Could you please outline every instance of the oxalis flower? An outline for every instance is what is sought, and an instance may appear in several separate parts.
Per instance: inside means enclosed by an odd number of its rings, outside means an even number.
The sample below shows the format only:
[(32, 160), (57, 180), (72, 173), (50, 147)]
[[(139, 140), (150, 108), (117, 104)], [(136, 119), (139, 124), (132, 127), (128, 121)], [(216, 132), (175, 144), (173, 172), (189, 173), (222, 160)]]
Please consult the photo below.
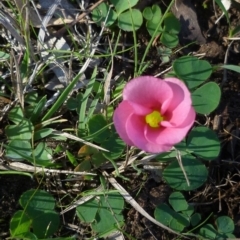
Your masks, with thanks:
[(195, 119), (195, 112), (192, 106), (192, 102), (190, 92), (184, 83), (180, 80), (176, 78), (166, 78), (164, 80), (149, 76), (144, 76), (142, 77), (138, 77), (127, 83), (123, 91), (123, 100), (116, 109), (113, 116), (113, 119), (116, 130), (120, 136), (128, 145), (137, 147), (147, 152), (156, 153), (164, 152), (170, 150), (173, 146), (181, 141), (186, 135), (193, 124)]

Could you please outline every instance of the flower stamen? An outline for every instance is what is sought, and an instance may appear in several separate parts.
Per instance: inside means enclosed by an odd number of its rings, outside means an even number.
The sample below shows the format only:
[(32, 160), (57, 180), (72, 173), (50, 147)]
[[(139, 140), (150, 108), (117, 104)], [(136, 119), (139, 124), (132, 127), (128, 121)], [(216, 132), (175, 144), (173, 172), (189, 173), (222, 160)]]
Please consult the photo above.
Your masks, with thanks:
[(160, 126), (161, 121), (165, 120), (164, 119), (164, 118), (159, 111), (154, 110), (154, 111), (149, 114), (146, 115), (145, 118), (146, 123), (149, 124), (150, 127), (155, 128), (159, 128)]

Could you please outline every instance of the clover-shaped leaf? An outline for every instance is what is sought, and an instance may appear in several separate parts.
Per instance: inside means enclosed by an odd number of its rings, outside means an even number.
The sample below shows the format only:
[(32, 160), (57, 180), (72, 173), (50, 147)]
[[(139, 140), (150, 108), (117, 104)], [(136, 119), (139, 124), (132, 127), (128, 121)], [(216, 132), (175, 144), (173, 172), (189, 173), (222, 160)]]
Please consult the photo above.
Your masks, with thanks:
[(206, 114), (208, 114), (215, 110), (219, 104), (221, 96), (221, 92), (220, 88), (217, 84), (213, 82), (208, 82), (210, 83), (207, 83), (195, 90), (192, 94), (192, 98), (194, 109), (195, 109), (197, 113)]
[(114, 6), (118, 14), (119, 14), (125, 11), (126, 10), (131, 8), (136, 5), (139, 0), (110, 0), (110, 1)]
[(208, 173), (208, 172), (205, 166), (198, 160), (194, 157), (190, 155), (186, 155), (182, 156), (182, 164), (187, 176), (190, 183), (189, 187), (186, 180), (186, 179), (182, 170), (180, 166), (179, 165), (178, 161), (175, 161), (168, 165), (165, 169), (163, 173), (163, 177), (166, 182), (173, 188), (177, 190), (185, 190), (185, 191), (197, 189), (198, 187), (202, 186), (207, 179)]
[(212, 73), (212, 68), (209, 62), (204, 60), (199, 60), (198, 58), (190, 56), (183, 56), (173, 62), (173, 68), (177, 76), (185, 82), (190, 89), (192, 89), (198, 86), (208, 79)]

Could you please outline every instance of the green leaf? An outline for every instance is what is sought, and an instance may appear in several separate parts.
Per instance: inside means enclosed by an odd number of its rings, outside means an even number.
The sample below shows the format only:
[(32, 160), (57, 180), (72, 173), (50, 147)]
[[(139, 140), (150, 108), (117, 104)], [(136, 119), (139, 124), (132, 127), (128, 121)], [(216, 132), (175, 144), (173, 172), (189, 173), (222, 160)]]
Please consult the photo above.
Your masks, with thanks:
[(22, 194), (19, 200), (20, 205), (22, 206), (31, 218), (35, 217), (35, 211), (42, 212), (46, 210), (53, 210), (55, 206), (55, 200), (52, 195), (45, 191), (41, 190), (36, 190), (32, 189), (27, 191)]
[(178, 161), (175, 161), (168, 165), (163, 172), (163, 177), (166, 182), (174, 189), (187, 191), (196, 189), (204, 184), (205, 181), (207, 180), (208, 172), (205, 166), (198, 160), (192, 156), (190, 155), (184, 155), (186, 156), (182, 156), (182, 164), (187, 176), (190, 183), (190, 186), (188, 186), (184, 175), (182, 170), (179, 165)]
[(164, 19), (164, 31), (166, 31), (171, 34), (176, 35), (180, 32), (181, 26), (179, 21), (172, 13), (168, 13)]
[(20, 205), (24, 208), (25, 212), (23, 213), (27, 216), (22, 215), (23, 211), (20, 211), (21, 215), (17, 215), (21, 221), (21, 225), (28, 224), (28, 232), (30, 227), (28, 218), (30, 220), (31, 226), (33, 229), (33, 233), (39, 238), (48, 237), (57, 231), (60, 221), (59, 214), (52, 210), (55, 206), (55, 201), (52, 195), (42, 190), (32, 190), (34, 189), (27, 191), (22, 194), (19, 201)]
[(185, 199), (185, 198), (181, 192), (173, 192), (169, 197), (169, 203), (176, 212), (180, 212), (181, 211), (187, 210), (188, 206), (188, 204), (186, 200)]
[(147, 20), (151, 20), (153, 17), (153, 13), (151, 7), (146, 7), (143, 12), (143, 17)]
[(239, 25), (237, 26), (233, 29), (230, 31), (230, 37), (233, 37), (240, 32), (240, 26)]
[(190, 221), (192, 226), (194, 227), (198, 225), (200, 223), (201, 219), (201, 214), (199, 213), (195, 213), (191, 216), (191, 220)]
[(85, 129), (85, 126), (87, 122), (86, 115), (87, 104), (89, 97), (92, 92), (92, 90), (94, 83), (96, 80), (97, 68), (95, 67), (90, 80), (88, 83), (88, 84), (82, 98), (81, 106), (79, 114), (79, 127), (78, 127), (80, 131)]
[[(150, 36), (153, 36), (153, 35), (155, 36), (160, 35), (158, 34), (162, 33), (162, 29), (160, 25), (159, 29), (158, 26), (159, 23), (155, 23), (151, 21), (147, 21), (146, 26), (147, 29)], [(158, 27), (158, 30), (157, 31), (156, 30)], [(156, 33), (155, 32), (155, 31), (157, 32)], [(155, 33), (155, 34), (155, 35), (154, 34)]]
[(194, 212), (194, 207), (190, 205), (188, 205), (188, 208), (186, 210), (182, 211), (183, 214), (189, 218), (191, 217), (191, 216)]
[(119, 28), (125, 31), (134, 31), (138, 30), (141, 26), (143, 22), (143, 19), (142, 14), (139, 10), (135, 9), (133, 9), (128, 11), (127, 11), (120, 14), (118, 18), (118, 24)]
[(114, 160), (120, 157), (126, 145), (118, 136), (118, 134), (114, 133), (106, 140), (101, 144), (101, 147), (105, 149), (109, 150), (109, 152), (102, 152), (103, 156), (110, 160)]
[(50, 135), (53, 131), (53, 129), (51, 128), (42, 128), (44, 129), (40, 129), (35, 132), (34, 133), (34, 141), (37, 141), (46, 137)]
[(38, 215), (33, 218), (32, 226), (33, 230), (33, 233), (39, 238), (44, 238), (49, 237), (55, 233), (58, 229), (60, 224), (60, 220), (59, 215), (58, 213), (52, 210), (45, 210)]
[[(114, 23), (117, 18), (117, 14), (113, 9), (109, 7), (109, 5), (104, 2), (103, 2), (96, 8), (92, 11), (92, 18), (94, 22), (96, 22), (97, 25), (102, 26), (100, 25), (104, 22), (108, 14), (108, 17), (106, 23), (106, 27), (110, 26)], [(108, 13), (109, 10), (109, 15)]]
[(208, 79), (212, 73), (212, 68), (208, 61), (203, 60), (199, 60), (198, 58), (190, 56), (183, 56), (173, 62), (173, 69), (178, 77), (184, 81), (190, 89), (192, 89), (198, 86)]
[(11, 56), (7, 53), (0, 51), (0, 61), (4, 61), (9, 59), (10, 57)]
[(74, 166), (76, 167), (78, 164), (78, 163), (75, 157), (72, 153), (67, 150), (66, 151), (66, 155), (68, 159), (73, 165)]
[(90, 162), (89, 160), (85, 160), (81, 162), (81, 163), (73, 170), (77, 172), (77, 171), (82, 172), (86, 171), (84, 172), (88, 172), (90, 171), (92, 167)]
[(235, 227), (234, 224), (233, 220), (230, 217), (226, 216), (221, 216), (216, 219), (216, 223), (217, 227), (219, 233), (231, 233), (233, 232)]
[(94, 221), (95, 219), (95, 217), (99, 208), (99, 204), (97, 200), (94, 198), (93, 198), (88, 201), (80, 205), (76, 208), (76, 213), (79, 219), (84, 222), (89, 223)]
[[(22, 238), (25, 240), (26, 239), (27, 240), (31, 239), (32, 240), (39, 240), (36, 235), (31, 232), (26, 232), (26, 233), (22, 235)], [(44, 240), (46, 240), (45, 238)]]
[(10, 232), (12, 237), (22, 237), (25, 233), (29, 232), (29, 229), (31, 225), (31, 220), (24, 211), (20, 210), (13, 215), (13, 216), (10, 222)]
[(152, 11), (153, 16), (151, 20), (150, 20), (152, 23), (159, 24), (160, 21), (162, 17), (162, 13), (160, 7), (158, 5), (154, 4), (151, 9)]
[(10, 121), (11, 121), (16, 124), (18, 124), (23, 120), (24, 116), (23, 112), (21, 107), (17, 106), (15, 107), (9, 111), (8, 117)]
[(192, 98), (193, 106), (196, 112), (199, 113), (204, 114), (208, 114), (215, 110), (219, 104), (221, 96), (221, 92), (220, 88), (217, 84), (213, 82), (211, 82), (204, 84), (204, 85), (197, 89), (192, 93)]
[(32, 122), (27, 119), (22, 119), (22, 121), (17, 125), (9, 125), (5, 128), (6, 134), (9, 139), (29, 140), (32, 138), (33, 128)]
[(109, 161), (109, 160), (104, 157), (102, 153), (103, 152), (97, 152), (96, 154), (92, 155), (91, 160), (91, 162), (95, 169), (99, 168), (101, 165)]
[[(160, 20), (161, 22), (162, 14), (161, 10), (158, 5), (153, 5), (150, 9), (152, 13), (152, 18), (146, 22), (146, 26), (148, 33), (149, 31), (150, 36), (153, 36), (155, 32), (155, 34), (155, 36), (160, 34), (162, 31), (161, 25), (160, 27), (159, 24)], [(157, 29), (156, 34), (155, 31), (156, 29)]]
[[(103, 128), (107, 126), (107, 122), (103, 115), (99, 114), (97, 115), (95, 115), (89, 120), (88, 125), (89, 135), (91, 135), (97, 132)], [(109, 137), (111, 133), (109, 129), (107, 127), (104, 131), (96, 136), (93, 137), (93, 141), (98, 142), (96, 143), (101, 143)]]
[(223, 68), (234, 71), (238, 73), (240, 73), (240, 66), (236, 65), (222, 65), (219, 67)]
[(169, 48), (173, 48), (177, 46), (179, 42), (179, 39), (177, 35), (166, 32), (163, 32), (161, 36), (160, 40), (165, 46)]
[(107, 233), (109, 233), (115, 230), (120, 228), (123, 225), (124, 219), (122, 214), (114, 214), (108, 210), (104, 208), (100, 208), (97, 214), (96, 213), (96, 217), (95, 221), (91, 224), (93, 230), (97, 233), (102, 234), (106, 232)]
[(217, 158), (220, 152), (220, 142), (215, 132), (210, 129), (206, 127), (197, 127), (192, 130), (188, 136), (187, 141), (187, 148), (189, 151), (206, 160), (213, 160)]
[[(6, 152), (5, 156), (13, 160), (19, 160), (17, 161), (24, 160), (26, 160), (19, 154), (24, 154), (28, 156), (31, 156), (32, 152), (32, 148), (30, 143), (29, 141), (21, 140), (11, 140), (8, 145), (6, 149)], [(13, 148), (14, 150), (14, 151), (12, 150)]]
[(38, 93), (34, 91), (27, 93), (25, 97), (25, 103), (27, 103), (31, 105), (36, 105), (36, 104), (39, 100)]
[(47, 99), (45, 95), (37, 104), (34, 109), (31, 115), (30, 120), (33, 122), (31, 123), (36, 123), (40, 121), (41, 119), (40, 117), (43, 111), (43, 109), (47, 101)]
[(52, 165), (52, 152), (51, 148), (48, 148), (45, 142), (40, 142), (37, 146), (34, 151), (34, 157), (35, 161), (34, 164), (36, 164), (40, 166), (48, 166)]
[(26, 50), (23, 58), (20, 65), (20, 79), (25, 83), (27, 79), (28, 75), (29, 67), (29, 48), (26, 48)]
[(126, 10), (131, 8), (136, 5), (139, 0), (110, 0), (110, 1), (114, 6), (118, 14), (119, 14)]
[(76, 84), (79, 80), (80, 76), (81, 78), (82, 73), (78, 73), (70, 83), (64, 90), (56, 101), (51, 108), (50, 108), (42, 119), (43, 122), (50, 119), (58, 110), (67, 99), (70, 93)]
[(79, 110), (76, 112), (80, 112), (81, 107), (81, 103), (83, 99), (83, 95), (81, 92), (77, 94), (76, 98), (73, 97), (69, 98), (66, 104), (67, 108), (72, 111), (73, 110)]
[(101, 206), (103, 208), (109, 209), (109, 211), (116, 213), (114, 214), (119, 214), (123, 211), (124, 207), (124, 200), (121, 194), (117, 193), (107, 193), (104, 195), (100, 196)]
[(174, 212), (173, 218), (170, 222), (169, 227), (175, 231), (180, 232), (181, 232), (185, 229), (184, 228), (189, 226), (189, 222), (186, 216), (185, 215)]
[(205, 225), (200, 229), (199, 234), (203, 237), (207, 239), (215, 239), (217, 233), (215, 229), (212, 225), (213, 224), (207, 224)]
[(166, 204), (164, 203), (159, 205), (155, 208), (154, 215), (155, 219), (161, 223), (166, 226), (168, 226), (173, 218), (174, 211)]
[(154, 212), (154, 216), (156, 220), (160, 222), (166, 226), (168, 226), (174, 230), (180, 232), (186, 227), (189, 226), (189, 223), (187, 219), (184, 215), (177, 213), (171, 209), (168, 205), (164, 204), (161, 204), (157, 206)]

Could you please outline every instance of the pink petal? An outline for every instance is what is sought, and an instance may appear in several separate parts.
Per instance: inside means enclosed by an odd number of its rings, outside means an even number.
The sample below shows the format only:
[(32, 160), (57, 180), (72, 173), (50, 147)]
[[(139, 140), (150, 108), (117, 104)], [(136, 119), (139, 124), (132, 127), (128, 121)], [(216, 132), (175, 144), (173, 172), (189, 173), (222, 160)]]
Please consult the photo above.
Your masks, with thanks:
[(171, 87), (174, 93), (174, 96), (169, 105), (167, 112), (168, 112), (168, 116), (167, 118), (169, 122), (168, 124), (164, 123), (161, 124), (166, 127), (173, 126), (177, 127), (183, 123), (185, 121), (186, 117), (191, 117), (186, 114), (186, 112), (189, 112), (189, 109), (192, 108), (192, 102), (191, 95), (188, 89), (184, 83), (180, 80), (175, 78), (167, 78), (166, 80)]
[(150, 142), (156, 143), (160, 145), (163, 145), (172, 146), (178, 143), (183, 140), (186, 136), (189, 130), (192, 126), (194, 122), (195, 118), (195, 112), (193, 108), (190, 108), (189, 112), (186, 115), (185, 121), (180, 125), (176, 127), (169, 127), (171, 126), (166, 127), (162, 126), (163, 121), (161, 124), (162, 129), (161, 127), (158, 131), (154, 131), (156, 130), (149, 127), (148, 126), (147, 131), (145, 131), (145, 135), (146, 139)]
[[(156, 109), (156, 108), (160, 110), (162, 104), (168, 105), (169, 103), (169, 99), (172, 99), (173, 95), (173, 93), (172, 89), (167, 82), (157, 78), (149, 76), (145, 76), (143, 77), (139, 77), (132, 80), (128, 83), (126, 85), (123, 91), (123, 99), (136, 104), (144, 106), (145, 108)], [(164, 107), (167, 109), (167, 106)]]
[(126, 131), (126, 127), (125, 126), (128, 119), (129, 118), (134, 114), (134, 111), (127, 101), (122, 101), (116, 109), (115, 109), (113, 117), (113, 121), (117, 132), (124, 142), (129, 145), (133, 145), (133, 142), (129, 139), (128, 134)]
[(133, 143), (133, 145), (144, 151), (152, 153), (158, 153), (170, 150), (172, 146), (162, 145), (161, 145), (157, 143), (151, 142), (146, 139), (144, 131), (147, 125), (146, 124), (141, 116), (135, 115), (130, 115), (132, 116), (128, 118), (126, 126), (126, 130), (128, 134), (129, 137)]
[(134, 109), (134, 113), (140, 115), (145, 116), (153, 111), (151, 110), (153, 109), (143, 106), (145, 105), (140, 105), (136, 103), (128, 101), (129, 105), (132, 105), (130, 106)]
[(169, 104), (169, 109), (173, 110), (174, 109), (182, 102), (185, 102), (185, 104), (189, 104), (190, 105), (192, 104), (191, 95), (189, 91), (184, 82), (176, 78), (166, 78), (165, 80), (169, 85), (171, 87), (174, 94), (173, 98), (172, 98), (170, 106)]

